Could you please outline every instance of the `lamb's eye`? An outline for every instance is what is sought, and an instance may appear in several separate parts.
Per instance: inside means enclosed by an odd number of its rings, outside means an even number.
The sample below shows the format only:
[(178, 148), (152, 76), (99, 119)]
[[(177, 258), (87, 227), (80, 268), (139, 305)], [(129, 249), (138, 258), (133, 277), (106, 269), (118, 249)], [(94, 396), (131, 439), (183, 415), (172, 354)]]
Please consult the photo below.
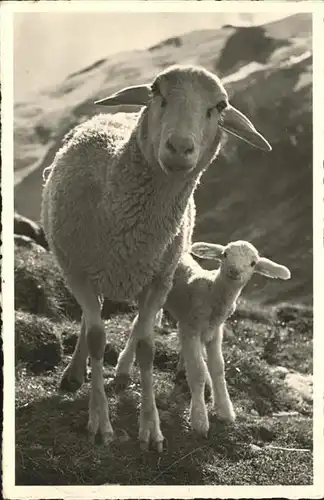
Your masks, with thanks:
[(219, 102), (216, 106), (217, 109), (220, 114), (227, 106), (227, 104), (226, 100), (223, 100)]
[(227, 257), (227, 253), (224, 251), (222, 255), (223, 258), (225, 259)]
[(254, 267), (256, 265), (256, 261), (254, 259), (251, 263), (251, 267)]

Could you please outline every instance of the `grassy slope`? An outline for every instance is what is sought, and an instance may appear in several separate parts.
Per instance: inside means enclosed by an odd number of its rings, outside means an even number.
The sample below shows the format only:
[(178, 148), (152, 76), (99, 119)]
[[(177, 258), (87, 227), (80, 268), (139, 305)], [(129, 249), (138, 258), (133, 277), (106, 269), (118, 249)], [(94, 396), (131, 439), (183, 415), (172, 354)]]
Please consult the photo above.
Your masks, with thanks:
[[(133, 314), (115, 315), (106, 321), (108, 341), (105, 360), (106, 387), (109, 398), (112, 421), (117, 431), (117, 441), (108, 449), (99, 443), (93, 447), (89, 446), (86, 432), (89, 380), (76, 395), (58, 393), (57, 388), (62, 371), (73, 351), (79, 326), (77, 320), (78, 314), (65, 298), (69, 296), (50, 255), (36, 250), (18, 249), (16, 255), (16, 324), (16, 395), (16, 484), (101, 484), (105, 483), (138, 484), (312, 484), (312, 403), (286, 385), (283, 372), (277, 369), (277, 365), (283, 365), (292, 370), (301, 370), (306, 374), (312, 372), (312, 314), (309, 308), (282, 305), (275, 308), (256, 307), (249, 302), (243, 302), (227, 326), (224, 348), (229, 389), (238, 417), (235, 425), (227, 425), (217, 420), (217, 415), (211, 415), (211, 429), (207, 440), (199, 439), (191, 433), (188, 420), (189, 398), (187, 386), (173, 381), (177, 359), (177, 339), (174, 326), (165, 319), (164, 329), (157, 334), (155, 365), (155, 381), (157, 400), (166, 441), (166, 452), (160, 457), (153, 451), (142, 453), (137, 442), (137, 419), (140, 396), (140, 389), (138, 368), (134, 369), (132, 384), (124, 393), (116, 395), (110, 386), (117, 357), (125, 342)], [(26, 301), (25, 290), (31, 286), (39, 291), (41, 298), (35, 315), (35, 303)], [(300, 451), (266, 448), (267, 445), (305, 450)], [(123, 443), (121, 429), (126, 429), (130, 439)], [(39, 349), (38, 339), (42, 340), (43, 349)], [(33, 262), (33, 274), (29, 273)], [(289, 414), (280, 416), (281, 411)]]

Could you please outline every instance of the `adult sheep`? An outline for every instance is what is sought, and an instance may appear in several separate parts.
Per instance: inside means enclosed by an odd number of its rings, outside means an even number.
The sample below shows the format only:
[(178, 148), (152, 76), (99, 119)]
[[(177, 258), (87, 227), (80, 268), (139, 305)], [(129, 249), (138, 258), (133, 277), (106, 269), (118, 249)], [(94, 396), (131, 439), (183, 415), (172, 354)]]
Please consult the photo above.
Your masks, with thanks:
[[(264, 150), (272, 149), (246, 117), (229, 104), (227, 94), (221, 82), (216, 76), (202, 68), (189, 66), (173, 66), (160, 73), (151, 85), (143, 85), (127, 88), (97, 103), (104, 105), (141, 105), (144, 109), (138, 114), (98, 115), (78, 126), (68, 134), (54, 159), (43, 193), (42, 222), (50, 246), (66, 278), (68, 285), (82, 308), (81, 332), (72, 358), (62, 377), (61, 388), (75, 390), (82, 384), (88, 353), (90, 354), (92, 370), (88, 428), (92, 442), (99, 429), (104, 443), (109, 443), (115, 436), (110, 422), (108, 404), (104, 389), (103, 360), (106, 339), (101, 314), (101, 297), (119, 301), (138, 299), (139, 312), (134, 321), (129, 342), (134, 342), (141, 375), (141, 406), (139, 422), (139, 439), (143, 448), (147, 448), (150, 439), (160, 452), (163, 448), (163, 440), (153, 388), (153, 368), (154, 342), (152, 336), (156, 315), (161, 308), (172, 285), (173, 275), (181, 255), (190, 246), (195, 214), (193, 193), (201, 175), (219, 152), (223, 129)], [(117, 373), (122, 374), (128, 370), (127, 350), (119, 359)]]

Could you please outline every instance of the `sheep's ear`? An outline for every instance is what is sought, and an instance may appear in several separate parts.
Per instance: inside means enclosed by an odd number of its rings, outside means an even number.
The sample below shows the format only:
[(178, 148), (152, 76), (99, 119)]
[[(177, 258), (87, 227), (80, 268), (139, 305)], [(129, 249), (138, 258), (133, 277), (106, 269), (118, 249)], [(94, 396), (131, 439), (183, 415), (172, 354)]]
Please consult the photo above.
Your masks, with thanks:
[(236, 136), (246, 142), (257, 148), (261, 149), (265, 151), (271, 151), (271, 147), (267, 140), (256, 130), (254, 126), (248, 118), (242, 113), (231, 105), (229, 105), (224, 109), (223, 109), (220, 115), (219, 126), (231, 134)]
[(285, 280), (290, 279), (291, 275), (290, 270), (286, 267), (278, 264), (274, 262), (267, 258), (261, 257), (257, 263), (255, 267), (255, 272), (266, 276), (271, 278), (275, 278)]
[(148, 103), (152, 96), (151, 85), (139, 85), (125, 88), (117, 92), (106, 98), (94, 102), (96, 103), (94, 104), (107, 106), (128, 105), (140, 105), (144, 106)]
[(191, 249), (191, 253), (196, 256), (205, 259), (216, 260), (220, 260), (225, 248), (225, 247), (219, 244), (208, 243), (202, 242), (197, 242), (192, 244)]

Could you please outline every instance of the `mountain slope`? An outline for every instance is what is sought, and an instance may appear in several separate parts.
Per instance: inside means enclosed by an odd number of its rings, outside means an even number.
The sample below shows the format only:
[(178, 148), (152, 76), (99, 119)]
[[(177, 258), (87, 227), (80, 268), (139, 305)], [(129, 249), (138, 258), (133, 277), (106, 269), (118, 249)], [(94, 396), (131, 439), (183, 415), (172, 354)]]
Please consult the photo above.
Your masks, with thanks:
[(99, 111), (92, 102), (124, 86), (152, 80), (158, 70), (175, 63), (196, 63), (218, 73), (224, 80), (233, 104), (248, 115), (273, 146), (271, 154), (262, 153), (232, 137), (228, 138), (219, 158), (204, 176), (196, 194), (198, 213), (195, 238), (224, 243), (232, 239), (245, 238), (255, 244), (262, 253), (290, 267), (293, 276), (289, 282), (279, 283), (261, 277), (253, 280), (246, 291), (252, 299), (271, 302), (292, 300), (311, 304), (312, 300), (312, 90), (311, 15), (300, 14), (260, 27), (240, 27), (226, 26), (221, 29), (195, 32), (167, 40), (145, 51), (125, 53), (97, 61), (66, 78), (59, 87), (47, 89), (38, 97), (37, 102), (18, 103), (15, 108), (15, 207), (18, 212), (37, 220), (39, 216), (42, 178), (42, 170), (50, 164), (63, 136), (70, 127)]

